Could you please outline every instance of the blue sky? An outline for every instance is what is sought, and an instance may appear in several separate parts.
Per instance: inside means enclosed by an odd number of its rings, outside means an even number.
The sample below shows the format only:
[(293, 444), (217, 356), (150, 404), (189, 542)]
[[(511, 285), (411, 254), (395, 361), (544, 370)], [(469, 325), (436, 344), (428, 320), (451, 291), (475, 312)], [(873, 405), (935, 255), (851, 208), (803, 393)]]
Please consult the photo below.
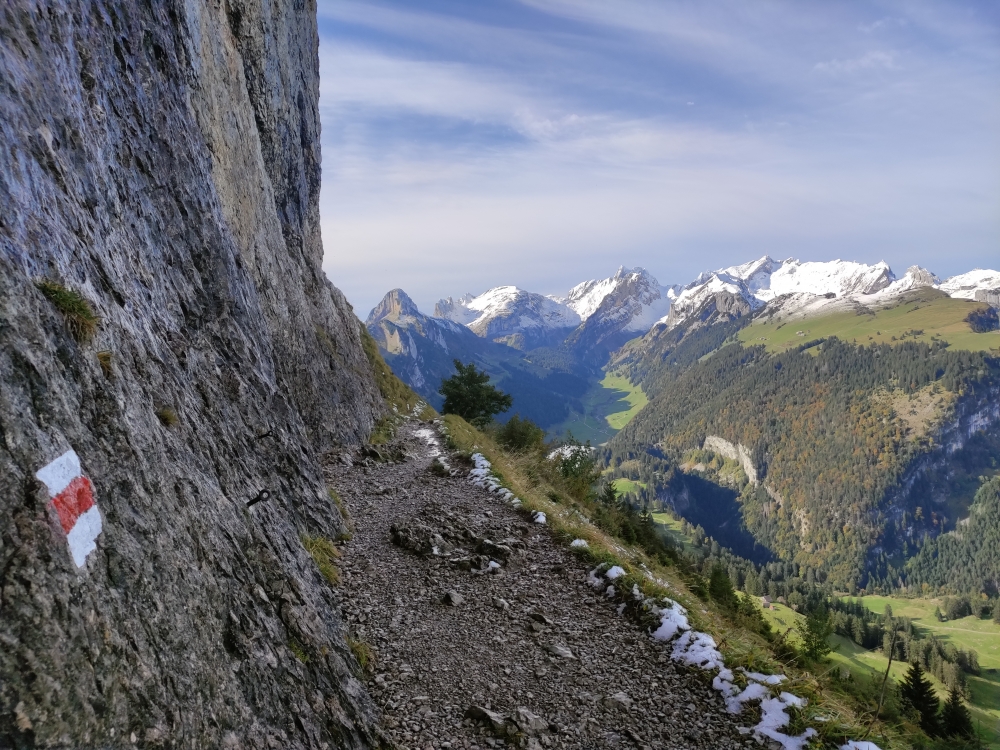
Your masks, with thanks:
[(541, 293), (560, 293), (584, 279), (610, 275), (620, 265), (645, 267), (663, 284), (688, 282), (700, 272), (762, 256), (887, 261), (899, 275), (914, 262), (945, 277), (977, 267), (1000, 267), (1000, 2), (880, 2), (572, 0), (365, 2), (319, 0), (323, 177), (321, 207), (326, 271), (363, 317), (388, 289), (403, 287), (427, 313), (438, 298), (510, 283)]

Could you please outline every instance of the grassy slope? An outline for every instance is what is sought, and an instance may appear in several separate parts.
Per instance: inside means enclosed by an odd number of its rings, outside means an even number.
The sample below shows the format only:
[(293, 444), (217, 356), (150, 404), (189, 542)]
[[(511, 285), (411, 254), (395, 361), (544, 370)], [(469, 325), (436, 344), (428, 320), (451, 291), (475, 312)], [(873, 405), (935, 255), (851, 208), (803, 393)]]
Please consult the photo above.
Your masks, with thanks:
[(554, 426), (549, 431), (554, 437), (563, 437), (568, 430), (579, 441), (589, 441), (595, 445), (604, 443), (627, 424), (632, 418), (649, 401), (639, 386), (631, 384), (627, 378), (608, 373), (601, 381), (595, 382), (589, 391), (583, 396), (584, 414), (575, 414), (567, 421)]
[[(935, 607), (943, 605), (943, 601), (935, 599), (907, 599), (883, 596), (867, 596), (862, 599), (866, 607), (874, 612), (883, 613), (887, 603), (892, 605), (893, 616), (909, 617), (919, 629), (931, 632), (961, 649), (972, 649), (977, 652), (982, 670), (981, 676), (968, 676), (972, 699), (970, 707), (975, 721), (980, 727), (991, 748), (1000, 748), (1000, 646), (1000, 626), (989, 621), (968, 617), (952, 622), (938, 623), (933, 614)], [(889, 659), (879, 652), (865, 650), (851, 640), (835, 635), (829, 640), (836, 650), (830, 655), (831, 666), (839, 666), (848, 670), (857, 678), (873, 674), (884, 674)], [(791, 627), (793, 642), (796, 627), (805, 620), (803, 616), (780, 604), (775, 604), (772, 609), (763, 611), (767, 620), (783, 632)], [(894, 661), (889, 674), (896, 683), (902, 680), (908, 667), (905, 663)], [(939, 697), (943, 700), (948, 696), (943, 685), (931, 677)]]
[[(988, 733), (991, 747), (1000, 748), (1000, 627), (991, 621), (978, 619), (970, 616), (953, 621), (938, 622), (934, 616), (935, 607), (944, 607), (941, 599), (908, 599), (880, 596), (867, 596), (862, 600), (870, 610), (881, 613), (889, 602), (895, 616), (908, 616), (919, 628), (925, 629), (961, 649), (972, 649), (976, 651), (982, 668), (981, 675), (970, 678), (969, 683), (973, 701), (973, 716)], [(936, 685), (940, 695), (945, 694), (940, 685)]]
[[(491, 438), (454, 415), (444, 415), (443, 420), (451, 445), (460, 450), (481, 452), (492, 463), (494, 474), (523, 501), (521, 512), (527, 515), (534, 509), (545, 511), (554, 539), (566, 544), (579, 537), (588, 541), (589, 549), (573, 551), (578, 555), (587, 557), (591, 563), (606, 562), (623, 566), (627, 572), (619, 588), (627, 592), (634, 583), (647, 595), (657, 597), (666, 595), (686, 606), (692, 627), (713, 635), (725, 657), (727, 665), (772, 673), (783, 671), (790, 677), (785, 689), (809, 699), (808, 716), (834, 716), (838, 719), (827, 723), (811, 722), (822, 732), (842, 740), (845, 732), (856, 737), (863, 731), (851, 710), (838, 695), (827, 689), (808, 673), (777, 662), (763, 638), (733, 624), (722, 616), (713, 602), (700, 600), (690, 593), (676, 568), (663, 566), (640, 550), (606, 534), (579, 515), (580, 506), (572, 501), (557, 503), (550, 500), (549, 493), (553, 488), (540, 478), (527, 459), (504, 452)], [(642, 565), (667, 587), (655, 583), (640, 572)], [(885, 746), (883, 750), (894, 750), (903, 746), (895, 743)]]
[[(803, 319), (776, 320), (756, 322), (740, 331), (739, 338), (744, 343), (750, 345), (763, 343), (770, 352), (778, 352), (790, 349), (810, 340), (833, 336), (860, 344), (879, 343), (891, 343), (894, 336), (899, 340), (931, 342), (933, 336), (937, 336), (951, 344), (952, 348), (976, 351), (1000, 350), (1000, 331), (985, 333), (974, 333), (964, 319), (973, 310), (985, 304), (946, 297), (932, 290), (922, 290), (906, 297), (903, 303), (893, 307), (877, 310), (874, 315), (860, 315), (847, 311)], [(914, 335), (906, 333), (922, 329), (922, 334)]]

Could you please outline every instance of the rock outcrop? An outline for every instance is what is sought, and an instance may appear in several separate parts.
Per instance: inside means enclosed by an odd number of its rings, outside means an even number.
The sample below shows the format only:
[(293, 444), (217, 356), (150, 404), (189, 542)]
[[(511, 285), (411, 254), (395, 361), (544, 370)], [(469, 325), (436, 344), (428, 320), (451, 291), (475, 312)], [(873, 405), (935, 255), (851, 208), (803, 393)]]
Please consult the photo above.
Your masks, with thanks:
[(710, 450), (729, 459), (740, 463), (751, 484), (757, 484), (758, 480), (757, 470), (750, 451), (741, 444), (734, 444), (718, 436), (708, 435), (705, 439), (702, 447), (706, 450)]
[(0, 746), (362, 747), (372, 744), (374, 707), (355, 675), (358, 667), (345, 638), (338, 599), (301, 544), (302, 535), (337, 537), (345, 523), (326, 491), (317, 456), (332, 447), (364, 440), (382, 408), (352, 309), (320, 271), (318, 43), (314, 5), (237, 0), (216, 3), (11, 0), (0, 12), (0, 475), (5, 485), (0, 495)]

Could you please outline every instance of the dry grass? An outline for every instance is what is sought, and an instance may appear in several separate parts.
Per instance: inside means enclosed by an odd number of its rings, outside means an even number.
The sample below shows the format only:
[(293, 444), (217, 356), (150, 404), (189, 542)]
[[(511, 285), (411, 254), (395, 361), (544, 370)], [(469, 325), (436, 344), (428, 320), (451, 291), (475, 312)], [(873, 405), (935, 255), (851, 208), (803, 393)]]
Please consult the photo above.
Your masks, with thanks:
[(80, 343), (86, 343), (92, 339), (100, 322), (89, 301), (79, 293), (51, 280), (44, 279), (36, 282), (36, 286), (43, 295), (51, 302), (62, 315), (73, 337)]
[(320, 536), (301, 535), (301, 541), (303, 546), (313, 559), (322, 576), (333, 586), (339, 585), (341, 578), (336, 562), (340, 557), (340, 552), (330, 540)]
[(160, 422), (166, 427), (171, 428), (179, 424), (179, 417), (176, 411), (171, 407), (167, 406), (163, 406), (158, 408), (155, 413)]
[(104, 350), (97, 352), (96, 357), (104, 375), (109, 380), (114, 378), (113, 361), (112, 352), (108, 350)]

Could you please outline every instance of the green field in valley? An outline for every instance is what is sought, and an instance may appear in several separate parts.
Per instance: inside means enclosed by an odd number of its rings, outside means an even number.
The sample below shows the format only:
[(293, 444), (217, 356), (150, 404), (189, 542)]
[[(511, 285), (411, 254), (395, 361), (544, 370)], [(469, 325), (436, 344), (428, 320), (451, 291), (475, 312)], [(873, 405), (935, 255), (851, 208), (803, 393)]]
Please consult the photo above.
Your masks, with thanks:
[[(894, 616), (909, 617), (920, 630), (928, 631), (962, 649), (977, 651), (982, 674), (966, 676), (972, 696), (970, 709), (990, 748), (1000, 748), (1000, 625), (970, 616), (953, 621), (938, 622), (933, 614), (936, 607), (943, 606), (943, 601), (935, 599), (910, 599), (880, 596), (866, 596), (862, 600), (867, 608), (880, 614), (884, 612), (886, 604), (890, 604)], [(835, 635), (829, 640), (835, 649), (830, 655), (830, 664), (850, 671), (857, 678), (884, 673), (889, 660), (881, 652), (864, 650), (851, 640)], [(764, 616), (777, 631), (784, 632), (791, 628), (790, 638), (795, 642), (798, 625), (804, 621), (804, 617), (783, 605), (775, 603), (772, 608), (764, 610)], [(890, 671), (891, 678), (898, 683), (904, 676), (909, 665), (894, 661)], [(940, 697), (944, 700), (947, 696), (944, 685), (931, 678)]]
[(590, 441), (595, 446), (606, 442), (628, 423), (646, 404), (648, 399), (640, 387), (629, 382), (627, 378), (608, 373), (601, 381), (595, 381), (583, 398), (584, 414), (573, 414), (568, 420), (550, 428), (549, 433), (554, 437), (564, 437), (568, 431), (580, 442)]
[(669, 531), (676, 544), (686, 550), (694, 549), (688, 540), (687, 536), (683, 533), (681, 520), (666, 512), (655, 512), (651, 514), (656, 523), (662, 525), (665, 529)]
[(619, 478), (614, 480), (615, 489), (619, 494), (626, 493), (632, 493), (637, 492), (639, 488), (645, 489), (647, 487), (646, 483), (625, 478)]
[(835, 336), (842, 340), (864, 344), (916, 341), (930, 343), (936, 338), (948, 342), (952, 348), (979, 351), (1000, 350), (1000, 331), (974, 333), (964, 318), (974, 309), (985, 307), (985, 303), (951, 298), (933, 289), (923, 289), (907, 294), (895, 306), (871, 310), (872, 314), (859, 314), (853, 311), (845, 311), (805, 318), (769, 319), (758, 321), (740, 331), (739, 338), (745, 345), (762, 344), (771, 352), (785, 351), (812, 340)]

